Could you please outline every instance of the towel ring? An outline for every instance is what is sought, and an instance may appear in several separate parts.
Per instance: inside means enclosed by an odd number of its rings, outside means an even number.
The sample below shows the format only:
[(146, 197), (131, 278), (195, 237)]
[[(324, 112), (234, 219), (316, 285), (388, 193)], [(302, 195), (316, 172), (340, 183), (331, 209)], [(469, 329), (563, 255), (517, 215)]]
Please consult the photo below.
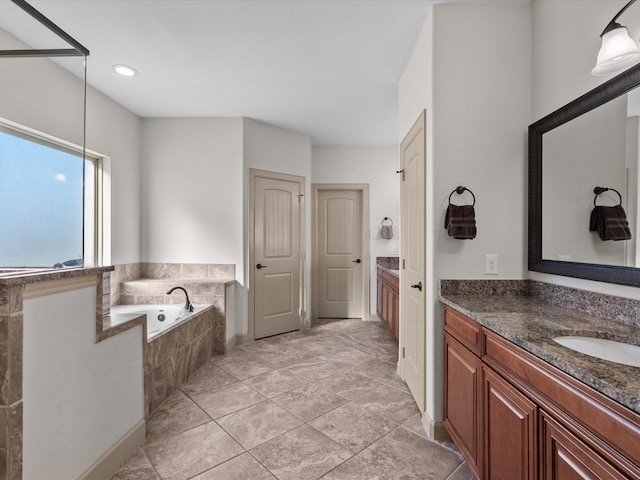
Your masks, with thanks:
[(456, 193), (460, 195), (467, 191), (472, 195), (473, 199), (473, 205), (471, 206), (475, 206), (475, 202), (476, 202), (475, 196), (471, 190), (470, 191), (467, 187), (461, 186), (459, 186), (451, 192), (449, 196), (449, 205), (451, 205), (451, 198), (454, 193)]
[(619, 197), (619, 202), (620, 200), (619, 206), (622, 206), (622, 197), (620, 193), (620, 192), (615, 189), (606, 187), (602, 187), (596, 186), (594, 189), (595, 196), (594, 199), (594, 208), (596, 205), (596, 200), (599, 195), (607, 191), (614, 191)]
[(381, 224), (384, 225), (386, 221), (391, 222), (390, 225), (393, 225), (393, 220), (390, 218), (385, 216), (382, 221)]

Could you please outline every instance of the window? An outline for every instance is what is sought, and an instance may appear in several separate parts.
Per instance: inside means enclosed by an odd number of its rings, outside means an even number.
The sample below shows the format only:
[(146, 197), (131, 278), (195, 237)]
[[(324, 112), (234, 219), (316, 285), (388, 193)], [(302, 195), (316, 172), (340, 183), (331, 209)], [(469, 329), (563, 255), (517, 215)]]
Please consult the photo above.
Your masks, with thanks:
[(85, 266), (94, 266), (100, 264), (100, 239), (101, 235), (100, 214), (102, 159), (96, 156), (87, 155), (83, 158), (82, 148), (16, 126), (7, 122), (0, 124), (0, 268), (63, 268)]

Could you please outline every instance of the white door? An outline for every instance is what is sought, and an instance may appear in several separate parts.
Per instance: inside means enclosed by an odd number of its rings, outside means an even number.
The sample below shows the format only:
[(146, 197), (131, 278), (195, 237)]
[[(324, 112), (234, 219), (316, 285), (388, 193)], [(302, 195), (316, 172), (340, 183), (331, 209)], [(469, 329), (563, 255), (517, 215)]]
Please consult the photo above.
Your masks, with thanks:
[(275, 179), (256, 176), (254, 183), (254, 276), (254, 337), (255, 339), (300, 329), (301, 266), (300, 243), (300, 208), (302, 189), (300, 182)]
[(361, 190), (318, 190), (316, 198), (316, 226), (317, 230), (316, 249), (317, 269), (316, 274), (317, 314), (318, 318), (363, 318), (363, 279), (365, 264), (363, 257), (362, 236), (363, 194)]
[(426, 338), (425, 295), (425, 207), (426, 115), (424, 111), (401, 143), (401, 165), (402, 171), (401, 194), (401, 285), (400, 324), (403, 352), (404, 378), (421, 411), (425, 409)]

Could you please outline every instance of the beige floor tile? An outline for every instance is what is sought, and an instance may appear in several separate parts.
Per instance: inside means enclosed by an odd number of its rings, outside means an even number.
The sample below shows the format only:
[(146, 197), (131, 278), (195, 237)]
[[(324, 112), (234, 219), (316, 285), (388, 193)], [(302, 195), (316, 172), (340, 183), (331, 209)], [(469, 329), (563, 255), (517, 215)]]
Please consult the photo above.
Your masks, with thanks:
[(265, 400), (265, 397), (248, 386), (241, 382), (235, 382), (215, 389), (211, 391), (197, 393), (192, 396), (193, 401), (213, 419), (217, 419)]
[(422, 427), (421, 417), (406, 386), (396, 374), (397, 348), (382, 322), (363, 322), (359, 320), (322, 321), (310, 329), (261, 340), (234, 348), (230, 354), (215, 357), (205, 365), (148, 420), (148, 441), (122, 468), (113, 480), (270, 480), (279, 479), (373, 480), (423, 479), (440, 480), (471, 480), (472, 476), (453, 444), (429, 441)]
[(401, 478), (405, 480), (445, 480), (461, 464), (461, 459), (454, 453), (402, 428), (398, 428), (353, 458), (342, 464), (325, 476), (323, 480), (396, 480)]
[(160, 480), (147, 456), (142, 448), (138, 448), (134, 455), (128, 460), (110, 480)]
[(305, 422), (309, 421), (334, 409), (348, 402), (348, 400), (334, 393), (329, 392), (314, 384), (309, 384), (304, 386), (272, 398), (272, 401), (276, 403)]
[(280, 407), (268, 400), (267, 400), (221, 418), (217, 422), (239, 442), (244, 448), (248, 450), (296, 427), (302, 423), (299, 419)]
[(368, 394), (382, 385), (380, 383), (362, 375), (352, 372), (348, 367), (335, 372), (333, 375), (320, 380), (314, 383), (323, 389), (338, 394), (347, 399), (354, 399), (366, 393)]
[(331, 411), (307, 423), (346, 448), (354, 454), (367, 447), (396, 427), (395, 423), (382, 417), (368, 413), (364, 408), (349, 403)]
[(155, 410), (146, 423), (147, 439), (149, 440), (158, 437), (177, 434), (208, 422), (212, 419), (205, 412), (180, 390), (177, 390), (159, 407)]
[(348, 365), (341, 363), (329, 363), (325, 360), (321, 360), (313, 358), (287, 368), (287, 370), (301, 377), (310, 382), (314, 382), (334, 375), (337, 371), (341, 370)]
[(268, 372), (249, 379), (243, 382), (261, 394), (269, 398), (276, 396), (280, 394), (297, 388), (309, 382), (301, 377), (296, 375), (290, 371), (281, 369)]
[(247, 452), (224, 463), (193, 478), (193, 480), (276, 480), (276, 478), (251, 455)]
[(273, 369), (266, 365), (261, 361), (252, 360), (240, 358), (235, 361), (221, 365), (219, 367), (240, 380), (244, 380), (268, 372)]
[(186, 480), (244, 452), (243, 448), (214, 421), (208, 423), (171, 437), (166, 437), (156, 441), (152, 441), (144, 444), (143, 448), (157, 472), (163, 480)]
[(308, 425), (303, 425), (275, 438), (251, 450), (252, 454), (280, 480), (316, 480), (353, 455), (350, 452)]
[(398, 424), (402, 423), (419, 412), (419, 410), (411, 394), (386, 385), (382, 385), (365, 396), (360, 397), (353, 402), (364, 408), (370, 413), (378, 415), (388, 419)]
[(207, 362), (185, 383), (179, 387), (185, 394), (189, 396), (213, 390), (227, 384), (233, 383), (239, 380), (210, 362)]
[(476, 480), (476, 478), (471, 471), (468, 466), (466, 462), (464, 462), (450, 475), (452, 476), (447, 477), (447, 480)]

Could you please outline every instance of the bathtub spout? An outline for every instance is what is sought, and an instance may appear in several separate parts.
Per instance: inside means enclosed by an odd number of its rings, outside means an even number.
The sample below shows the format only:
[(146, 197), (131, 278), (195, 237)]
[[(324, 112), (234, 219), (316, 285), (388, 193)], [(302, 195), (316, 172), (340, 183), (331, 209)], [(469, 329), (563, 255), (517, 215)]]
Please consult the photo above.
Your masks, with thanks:
[(171, 288), (168, 292), (167, 290), (166, 294), (170, 294), (174, 291), (177, 290), (181, 290), (184, 292), (186, 299), (185, 307), (184, 307), (186, 311), (190, 312), (194, 312), (194, 308), (192, 304), (189, 299), (187, 291), (182, 287), (179, 286)]

